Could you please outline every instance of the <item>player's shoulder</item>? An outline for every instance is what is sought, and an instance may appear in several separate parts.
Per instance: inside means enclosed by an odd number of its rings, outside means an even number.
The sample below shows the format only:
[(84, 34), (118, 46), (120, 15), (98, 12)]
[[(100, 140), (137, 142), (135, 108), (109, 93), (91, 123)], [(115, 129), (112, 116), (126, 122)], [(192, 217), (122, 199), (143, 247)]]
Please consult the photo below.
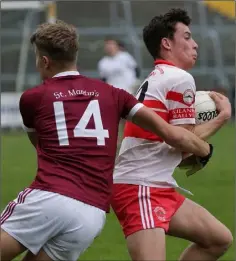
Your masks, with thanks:
[(161, 84), (165, 83), (168, 84), (169, 87), (183, 84), (184, 83), (188, 83), (192, 85), (195, 85), (195, 82), (193, 76), (188, 72), (180, 68), (173, 66), (156, 66), (153, 71), (149, 74), (148, 78), (149, 82), (153, 82), (155, 83), (157, 82)]
[(177, 80), (177, 81), (180, 80), (185, 81), (194, 82), (194, 79), (192, 75), (188, 72), (180, 68), (173, 66), (170, 66), (166, 67), (166, 72), (168, 73), (169, 77), (170, 77)]
[(87, 77), (88, 76), (82, 76), (82, 79), (89, 84), (89, 85), (94, 87), (95, 88), (101, 88), (102, 90), (113, 89), (113, 88), (115, 89), (114, 87), (103, 81), (99, 79)]
[(97, 97), (105, 98), (105, 100), (109, 100), (108, 99), (114, 102), (116, 102), (119, 97), (123, 97), (129, 95), (125, 90), (117, 88), (99, 79), (92, 78), (84, 76), (83, 75), (84, 82), (85, 80), (85, 85), (89, 85), (97, 94)]
[(37, 99), (44, 93), (43, 89), (44, 91), (44, 84), (39, 84), (41, 85), (38, 85), (34, 87), (28, 89), (23, 92), (21, 96), (21, 99)]
[(131, 95), (126, 91), (122, 89), (115, 87), (114, 86), (102, 81), (103, 80), (91, 78), (84, 76), (83, 76), (85, 80), (87, 80), (89, 85), (93, 87), (94, 90), (95, 88), (98, 92), (102, 92), (102, 93), (107, 96), (111, 95), (115, 98), (118, 98), (115, 96), (120, 96), (118, 95), (125, 96), (133, 96)]

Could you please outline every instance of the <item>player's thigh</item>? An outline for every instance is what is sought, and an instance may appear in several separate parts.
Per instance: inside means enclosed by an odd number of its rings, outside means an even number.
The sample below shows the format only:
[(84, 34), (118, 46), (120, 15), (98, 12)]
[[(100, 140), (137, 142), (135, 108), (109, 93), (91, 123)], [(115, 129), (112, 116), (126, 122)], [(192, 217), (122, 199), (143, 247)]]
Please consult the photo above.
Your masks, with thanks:
[(166, 257), (165, 232), (163, 228), (153, 228), (155, 229), (151, 229), (141, 230), (127, 237), (127, 245), (129, 253), (133, 261), (148, 261), (152, 260), (159, 261), (164, 261)]
[(172, 218), (170, 222), (170, 226), (168, 232), (169, 235), (185, 239), (198, 244), (204, 247), (209, 247), (213, 245), (220, 245), (225, 244), (232, 241), (232, 237), (231, 233), (228, 228), (224, 225), (203, 207), (187, 198), (180, 207)]
[[(9, 202), (9, 203), (2, 212), (1, 215), (1, 260), (10, 260), (12, 259), (26, 250), (26, 248), (19, 239), (19, 238), (15, 236), (14, 231), (8, 227), (9, 219), (11, 223), (12, 218), (16, 218), (16, 212), (18, 212), (19, 208), (19, 207), (24, 201), (26, 197), (30, 191), (29, 189), (24, 189), (26, 190), (21, 191), (18, 196), (15, 200)], [(7, 227), (6, 225), (7, 222)], [(16, 225), (15, 228), (16, 230)]]
[(151, 187), (127, 184), (114, 184), (113, 189), (112, 202), (112, 206), (121, 225), (126, 238), (127, 238), (127, 245), (131, 256), (133, 260), (165, 260), (165, 231), (167, 231), (169, 227), (169, 223), (173, 215), (182, 203), (184, 201), (184, 197), (172, 189), (153, 188)]
[(54, 260), (65, 260), (76, 261), (79, 257), (93, 242), (95, 238), (99, 236), (104, 226), (106, 218), (106, 213), (98, 208), (83, 203), (73, 199), (71, 203), (67, 203), (71, 205), (67, 210), (70, 215), (70, 222), (67, 227), (63, 232), (48, 240), (46, 244), (42, 247), (46, 254)]
[[(69, 216), (66, 210), (67, 198), (57, 194), (45, 191), (26, 189), (19, 194), (16, 200), (12, 201), (10, 203), (2, 214), (1, 219), (1, 228), (5, 231), (26, 248), (36, 255), (42, 247), (48, 240), (56, 235), (56, 234), (61, 233), (69, 221)], [(64, 205), (64, 208), (60, 207)]]
[(4, 261), (12, 260), (14, 258), (25, 251), (26, 249), (26, 248), (9, 234), (2, 229), (1, 230), (1, 240), (0, 238), (1, 246), (1, 260)]

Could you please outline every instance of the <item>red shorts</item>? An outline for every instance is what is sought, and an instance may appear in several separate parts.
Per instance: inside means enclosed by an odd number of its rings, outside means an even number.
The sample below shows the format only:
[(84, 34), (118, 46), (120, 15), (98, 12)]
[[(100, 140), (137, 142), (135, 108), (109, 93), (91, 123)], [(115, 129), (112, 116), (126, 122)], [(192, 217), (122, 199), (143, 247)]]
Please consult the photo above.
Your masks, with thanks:
[(163, 228), (167, 232), (169, 228), (169, 224), (172, 217), (178, 209), (182, 204), (185, 199), (185, 197), (172, 188), (159, 188), (143, 186), (139, 185), (123, 184), (114, 184), (113, 188), (112, 207), (123, 229), (125, 236), (126, 237), (140, 230), (150, 229), (155, 228)]

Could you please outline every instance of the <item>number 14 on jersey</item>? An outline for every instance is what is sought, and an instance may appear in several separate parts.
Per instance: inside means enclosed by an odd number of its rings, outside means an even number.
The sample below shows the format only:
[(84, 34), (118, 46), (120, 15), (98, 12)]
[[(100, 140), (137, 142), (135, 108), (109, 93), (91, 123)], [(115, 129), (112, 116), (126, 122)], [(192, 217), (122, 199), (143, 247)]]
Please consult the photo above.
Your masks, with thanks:
[[(81, 118), (78, 122), (73, 131), (74, 138), (75, 137), (80, 137), (97, 138), (97, 145), (101, 146), (105, 146), (105, 138), (109, 138), (109, 132), (108, 130), (103, 128), (103, 125), (101, 115), (100, 108), (98, 100), (94, 100), (90, 101), (86, 109)], [(63, 103), (62, 101), (58, 101), (53, 103), (58, 138), (60, 146), (68, 146), (69, 144), (68, 130), (67, 130), (65, 114)], [(94, 119), (95, 129), (86, 129), (87, 126), (92, 116), (93, 116)]]

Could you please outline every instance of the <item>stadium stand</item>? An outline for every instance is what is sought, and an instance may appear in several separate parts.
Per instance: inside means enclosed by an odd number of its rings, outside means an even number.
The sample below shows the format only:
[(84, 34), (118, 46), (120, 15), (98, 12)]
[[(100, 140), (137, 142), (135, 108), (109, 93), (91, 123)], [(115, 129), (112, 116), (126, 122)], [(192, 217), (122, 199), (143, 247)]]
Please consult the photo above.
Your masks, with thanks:
[[(142, 28), (144, 24), (148, 22), (150, 18), (157, 14), (164, 12), (173, 7), (180, 7), (188, 10), (193, 19), (193, 24), (192, 29), (194, 37), (197, 41), (200, 47), (199, 51), (200, 53), (197, 65), (192, 72), (196, 78), (197, 85), (201, 87), (213, 88), (217, 82), (220, 86), (233, 86), (235, 70), (234, 67), (235, 62), (234, 47), (235, 43), (234, 34), (234, 22), (230, 17), (231, 13), (229, 11), (229, 17), (220, 13), (214, 8), (210, 8), (201, 2), (183, 1), (164, 1), (160, 2), (156, 1), (112, 1), (112, 3), (105, 1), (89, 1), (89, 3), (82, 1), (60, 1), (57, 3), (58, 13), (58, 17), (77, 26), (80, 36), (80, 41), (79, 68), (81, 72), (89, 76), (98, 77), (96, 65), (103, 52), (103, 40), (106, 35), (113, 35), (124, 41), (128, 49), (134, 56), (139, 63), (142, 70), (142, 75), (144, 78), (152, 66), (152, 60), (142, 42)], [(4, 12), (2, 10), (2, 27), (1, 31), (2, 39), (2, 46), (1, 50), (2, 62), (2, 91), (14, 91), (15, 87), (15, 76), (18, 70), (19, 58), (20, 50), (22, 46), (22, 32), (27, 26), (30, 33), (34, 30), (36, 24), (45, 20), (45, 13), (41, 12), (21, 10)], [(39, 81), (37, 73), (35, 71), (35, 63), (32, 51), (30, 47), (27, 53), (26, 80), (24, 85), (24, 89), (31, 87)], [(224, 3), (222, 10), (231, 9), (228, 2), (231, 1), (219, 1)]]

